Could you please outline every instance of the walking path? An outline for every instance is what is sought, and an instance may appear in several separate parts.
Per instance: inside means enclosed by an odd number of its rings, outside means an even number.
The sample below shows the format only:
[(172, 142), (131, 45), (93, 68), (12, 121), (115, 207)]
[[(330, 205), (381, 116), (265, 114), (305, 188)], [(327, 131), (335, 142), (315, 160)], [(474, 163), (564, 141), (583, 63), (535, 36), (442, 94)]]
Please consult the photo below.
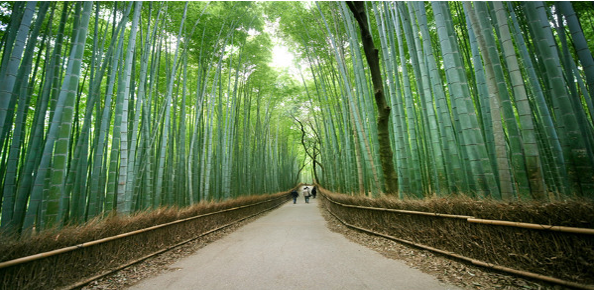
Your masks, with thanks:
[(341, 235), (330, 231), (326, 226), (315, 199), (306, 205), (301, 197), (296, 205), (290, 202), (241, 228), (218, 241), (208, 245), (195, 253), (171, 265), (169, 270), (158, 276), (142, 281), (129, 289), (157, 290), (168, 289), (360, 289), (405, 289), (409, 290), (458, 289), (457, 287), (444, 284), (431, 276), (409, 267), (399, 261), (386, 258), (374, 251), (350, 241)]

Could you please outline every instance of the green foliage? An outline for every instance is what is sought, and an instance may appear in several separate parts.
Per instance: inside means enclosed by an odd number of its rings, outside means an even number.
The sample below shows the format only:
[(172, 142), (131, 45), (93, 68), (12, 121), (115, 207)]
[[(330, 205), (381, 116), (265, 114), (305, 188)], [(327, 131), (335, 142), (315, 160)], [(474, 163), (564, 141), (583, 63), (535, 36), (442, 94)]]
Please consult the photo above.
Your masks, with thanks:
[[(503, 42), (499, 31), (484, 29), (473, 35), (468, 20), (468, 14), (461, 3), (366, 3), (374, 40), (378, 47), (386, 79), (385, 90), (391, 95), (392, 117), (392, 137), (402, 195), (421, 196), (460, 194), (481, 197), (499, 198), (505, 187), (513, 190), (503, 198), (521, 198), (554, 199), (569, 195), (592, 197), (592, 177), (580, 176), (579, 171), (593, 176), (592, 155), (592, 102), (589, 79), (592, 68), (586, 66), (584, 55), (579, 64), (578, 48), (568, 47), (561, 43), (550, 43), (550, 47), (558, 46), (557, 60), (539, 45), (537, 33), (547, 33), (560, 40), (560, 30), (548, 27), (562, 16), (550, 3), (537, 14), (519, 13), (521, 5), (514, 4), (510, 10), (499, 12), (522, 15), (498, 27), (519, 33), (505, 59), (501, 54)], [(319, 182), (336, 191), (366, 193), (375, 190), (377, 182), (374, 171), (378, 163), (378, 148), (369, 137), (374, 135), (375, 109), (369, 105), (373, 97), (366, 67), (361, 65), (361, 44), (349, 40), (358, 37), (349, 30), (355, 21), (334, 2), (317, 3), (318, 10), (303, 3), (285, 3), (267, 6), (268, 16), (277, 21), (286, 40), (291, 43), (300, 59), (308, 63), (311, 82), (308, 88), (322, 113), (315, 132), (321, 136), (324, 168)], [(582, 28), (592, 60), (592, 3), (587, 4), (574, 2), (573, 6)], [(491, 6), (480, 11), (483, 27), (496, 27), (496, 17)], [(565, 67), (568, 82), (553, 84), (563, 78), (547, 76), (558, 70), (552, 63)], [(489, 91), (485, 78), (487, 70), (494, 70), (495, 84)], [(509, 71), (511, 57), (519, 57), (520, 71)], [(475, 40), (478, 35), (493, 42), (482, 48)], [(529, 30), (529, 24), (541, 20), (541, 31)], [(568, 135), (569, 127), (573, 146), (556, 137)], [(558, 92), (546, 94), (544, 102), (540, 100), (541, 91), (553, 89)], [(519, 91), (519, 76), (520, 72), (527, 88)], [(575, 94), (570, 104), (564, 96), (566, 90)], [(526, 42), (530, 51), (524, 55), (523, 48)], [(572, 59), (563, 59), (567, 50)], [(584, 139), (573, 134), (582, 131)], [(498, 142), (498, 157), (493, 149)], [(580, 157), (569, 152), (584, 152)], [(510, 84), (513, 72), (516, 83)], [(493, 129), (496, 122), (504, 126)]]
[(594, 9), (592, 1), (572, 1), (571, 3), (574, 10), (581, 24), (581, 26), (584, 35), (587, 40), (589, 46), (589, 50), (592, 52), (595, 51), (594, 48)]
[[(175, 2), (112, 2), (74, 3), (0, 2), (1, 61), (0, 66), (0, 172), (2, 230), (20, 232), (55, 224), (79, 223), (120, 209), (127, 213), (163, 206), (182, 206), (208, 200), (281, 191), (311, 176), (327, 188), (348, 193), (382, 195), (379, 145), (373, 137), (377, 135), (374, 95), (356, 23), (344, 4), (335, 2)], [(592, 2), (554, 3), (506, 3), (495, 13), (493, 4), (468, 6), (481, 15), (480, 31), (472, 33), (462, 3), (386, 2), (365, 2), (373, 41), (378, 49), (385, 90), (391, 107), (390, 136), (401, 196), (463, 195), (499, 198), (506, 170), (512, 172), (512, 198), (562, 199), (568, 196), (593, 196), (593, 82), (592, 77), (593, 25)], [(272, 47), (279, 42), (288, 47), (295, 57), (293, 69), (272, 67)], [(484, 77), (489, 69), (501, 70), (492, 99)], [(475, 40), (479, 35), (491, 41), (488, 54)], [(529, 195), (520, 180), (525, 169), (530, 176)], [(88, 25), (80, 21), (82, 4), (89, 13)], [(556, 19), (573, 20), (573, 12), (578, 16), (572, 26)], [(498, 143), (500, 163), (495, 162), (495, 139)], [(493, 128), (499, 118), (503, 120), (502, 130)], [(516, 57), (519, 68), (508, 62)], [(540, 184), (545, 194), (535, 193)]]
[[(162, 205), (184, 206), (204, 200), (214, 200), (253, 194), (266, 194), (280, 191), (294, 186), (298, 168), (293, 165), (299, 153), (292, 146), (294, 130), (288, 129), (292, 124), (282, 112), (272, 108), (286, 106), (283, 96), (299, 94), (299, 85), (286, 75), (269, 68), (271, 39), (265, 31), (261, 5), (250, 2), (186, 2), (145, 3), (101, 2), (85, 4), (89, 24), (75, 25), (72, 20), (76, 4), (53, 2), (46, 16), (33, 12), (41, 20), (29, 28), (41, 31), (36, 50), (27, 53), (32, 62), (23, 62), (20, 66), (34, 65), (24, 85), (30, 92), (31, 99), (7, 98), (6, 121), (11, 125), (16, 109), (31, 108), (31, 112), (39, 111), (42, 115), (29, 114), (20, 136), (27, 136), (17, 143), (14, 162), (7, 163), (10, 142), (2, 142), (2, 168), (10, 167), (16, 183), (8, 182), (6, 170), (2, 169), (2, 230), (18, 232), (82, 222), (115, 210), (124, 214)], [(80, 71), (69, 72), (64, 80), (59, 68), (71, 62), (80, 64)], [(7, 62), (18, 31), (13, 29), (13, 37), (2, 43)], [(71, 128), (49, 139), (44, 147), (36, 137), (53, 136), (58, 126)], [(50, 125), (50, 119), (60, 119), (61, 104), (66, 104), (69, 112), (63, 121)], [(58, 94), (61, 87), (68, 88), (68, 102)], [(20, 19), (12, 18), (14, 27), (18, 27)], [(77, 47), (81, 55), (68, 54)], [(7, 139), (17, 136), (5, 130)], [(77, 30), (88, 32), (81, 38)], [(18, 5), (20, 14), (26, 6)], [(44, 99), (49, 110), (45, 114)], [(129, 23), (138, 20), (138, 27)], [(28, 32), (23, 28), (20, 38)], [(52, 187), (51, 195), (44, 193)], [(140, 17), (132, 17), (138, 11)]]

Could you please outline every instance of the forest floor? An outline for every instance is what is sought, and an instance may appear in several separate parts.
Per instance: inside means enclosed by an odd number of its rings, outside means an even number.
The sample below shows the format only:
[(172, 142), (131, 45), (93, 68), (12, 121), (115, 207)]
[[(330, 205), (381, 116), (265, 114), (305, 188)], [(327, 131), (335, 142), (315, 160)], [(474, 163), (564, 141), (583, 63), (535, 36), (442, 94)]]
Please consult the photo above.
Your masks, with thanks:
[[(385, 257), (407, 265), (424, 273), (429, 274), (442, 283), (450, 284), (463, 289), (562, 289), (556, 286), (542, 284), (516, 277), (502, 274), (471, 265), (449, 259), (431, 252), (403, 245), (396, 242), (350, 229), (343, 225), (325, 210), (317, 206), (316, 201), (308, 205), (302, 205), (319, 212), (323, 218), (325, 226), (333, 232), (343, 235), (347, 239), (375, 251)], [(293, 205), (287, 204), (279, 209), (245, 221), (195, 241), (139, 263), (93, 282), (82, 289), (122, 289), (140, 283), (142, 284), (141, 280), (182, 270), (175, 263), (192, 255), (213, 242), (224, 238), (256, 220), (286, 209), (282, 208)], [(439, 289), (447, 289), (452, 287), (443, 284)], [(295, 251), (304, 250), (296, 247)], [(301, 287), (293, 287), (298, 290)]]

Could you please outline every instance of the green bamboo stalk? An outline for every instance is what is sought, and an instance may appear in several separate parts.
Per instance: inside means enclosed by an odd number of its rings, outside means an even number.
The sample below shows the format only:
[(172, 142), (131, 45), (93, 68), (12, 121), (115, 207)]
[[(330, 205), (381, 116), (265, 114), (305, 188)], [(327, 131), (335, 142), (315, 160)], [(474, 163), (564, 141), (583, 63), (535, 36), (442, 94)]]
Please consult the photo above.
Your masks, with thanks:
[[(128, 105), (131, 92), (130, 86), (131, 80), (131, 69), (133, 61), (133, 54), (136, 47), (136, 39), (142, 5), (142, 2), (136, 1), (134, 4), (134, 14), (132, 18), (132, 23), (126, 53), (124, 66), (119, 81), (119, 89), (118, 100), (122, 100), (122, 107), (120, 131), (120, 152), (119, 173), (117, 191), (116, 209), (119, 214), (130, 214), (132, 207), (132, 192), (127, 190), (128, 180), (128, 166), (133, 167), (129, 164), (131, 157), (134, 158), (134, 156), (129, 156), (128, 131)], [(131, 144), (133, 147), (135, 144)], [(129, 178), (132, 180), (132, 176)]]
[(409, 5), (409, 18), (411, 22), (412, 34), (411, 38), (415, 41), (418, 65), (414, 65), (414, 68), (419, 69), (418, 78), (421, 82), (421, 98), (426, 106), (423, 108), (424, 116), (424, 124), (427, 124), (426, 135), (427, 140), (426, 143), (431, 143), (427, 146), (431, 159), (428, 160), (429, 173), (433, 175), (433, 181), (429, 193), (433, 195), (444, 196), (448, 194), (448, 185), (446, 175), (444, 174), (445, 168), (440, 139), (441, 137), (438, 128), (438, 122), (432, 93), (430, 85), (430, 79), (428, 71), (428, 65), (424, 56), (423, 46), (419, 37), (412, 37), (421, 34), (416, 23), (416, 5)]
[(484, 63), (484, 69), (486, 74), (489, 93), (491, 119), (493, 128), (499, 185), (499, 192), (492, 192), (492, 196), (506, 200), (511, 200), (513, 197), (512, 179), (507, 154), (501, 114), (501, 107), (498, 100), (498, 94), (500, 94), (496, 79), (493, 61), (488, 51), (489, 50), (487, 42), (484, 37), (485, 32), (480, 27), (478, 17), (468, 1), (464, 5), (466, 15), (468, 15), (471, 21), (471, 25), (477, 38)]
[(82, 5), (82, 10), (76, 10), (81, 12), (81, 16), (76, 29), (76, 38), (74, 39), (69, 64), (60, 93), (60, 99), (65, 98), (63, 110), (60, 121), (59, 134), (55, 142), (51, 170), (50, 196), (48, 198), (47, 209), (45, 218), (47, 218), (47, 227), (60, 226), (64, 223), (69, 209), (70, 197), (64, 188), (66, 179), (68, 159), (70, 152), (70, 147), (74, 114), (74, 109), (76, 93), (79, 85), (82, 66), (82, 58), (86, 41), (92, 6), (92, 3), (88, 2)]
[(509, 2), (508, 7), (514, 30), (513, 37), (520, 53), (522, 62), (527, 72), (531, 90), (534, 96), (535, 102), (534, 109), (539, 121), (537, 128), (544, 132), (545, 138), (544, 142), (548, 148), (549, 154), (545, 154), (542, 158), (542, 163), (547, 164), (553, 163), (545, 169), (550, 171), (555, 183), (548, 185), (556, 196), (563, 195), (565, 196), (569, 194), (569, 189), (567, 173), (564, 156), (559, 138), (554, 126), (553, 119), (551, 115), (542, 90), (528, 50), (524, 40), (521, 34), (520, 28), (514, 11)]
[[(83, 125), (76, 142), (71, 162), (66, 181), (65, 188), (66, 194), (72, 196), (72, 200), (69, 215), (69, 222), (80, 223), (85, 220), (86, 205), (88, 196), (87, 185), (90, 163), (88, 158), (89, 154), (89, 140), (92, 123), (92, 116), (98, 100), (100, 83), (106, 71), (106, 61), (100, 69), (98, 66), (98, 53), (99, 30), (101, 30), (99, 23), (99, 4), (96, 2), (93, 44), (90, 68), (90, 73), (88, 95), (88, 100), (86, 106)], [(108, 49), (107, 55), (113, 53), (113, 44)], [(105, 37), (103, 37), (102, 44), (105, 44)]]
[[(19, 231), (22, 229), (29, 199), (31, 195), (35, 176), (33, 174), (41, 161), (43, 148), (43, 134), (45, 123), (45, 116), (48, 109), (49, 101), (53, 83), (53, 73), (57, 71), (61, 64), (60, 52), (62, 45), (65, 26), (68, 15), (68, 9), (63, 9), (60, 22), (57, 33), (55, 37), (55, 45), (48, 64), (46, 68), (45, 78), (43, 84), (43, 88), (36, 107), (36, 115), (34, 119), (26, 157), (26, 164), (18, 182), (14, 212), (13, 221), (14, 230)], [(32, 199), (33, 205), (38, 207), (41, 197), (36, 197), (37, 199)]]
[[(22, 229), (30, 231), (35, 224), (39, 229), (59, 225), (63, 218), (64, 208), (59, 208), (60, 198), (60, 190), (54, 190), (53, 195), (48, 198), (47, 209), (42, 223), (36, 224), (41, 203), (43, 198), (43, 191), (45, 187), (45, 179), (49, 169), (50, 159), (55, 155), (61, 158), (64, 165), (60, 165), (53, 162), (52, 167), (54, 171), (65, 170), (66, 153), (70, 133), (68, 125), (72, 123), (72, 105), (77, 85), (79, 80), (84, 42), (86, 38), (87, 28), (90, 14), (91, 4), (90, 2), (84, 5), (81, 21), (71, 54), (68, 61), (67, 72), (61, 91), (45, 143), (42, 157), (36, 175), (30, 202)], [(52, 183), (54, 188), (63, 185), (63, 175), (57, 174)], [(56, 147), (57, 151), (52, 154), (54, 150), (54, 144), (60, 142)], [(64, 120), (62, 117), (63, 113), (65, 116)], [(59, 133), (63, 133), (60, 137)], [(62, 128), (64, 131), (60, 132)]]
[[(360, 142), (366, 150), (369, 163), (373, 161), (372, 153), (369, 147), (369, 142), (367, 142), (367, 138), (363, 130), (362, 120), (357, 109), (354, 99), (351, 92), (347, 75), (347, 71), (342, 61), (337, 49), (335, 49), (335, 56), (339, 66), (342, 77), (343, 84), (345, 88), (346, 95), (348, 99), (351, 112), (354, 116)], [(321, 11), (321, 15), (326, 27), (330, 37), (333, 47), (337, 48), (334, 38), (331, 33), (328, 25), (324, 16)], [(374, 178), (374, 186), (377, 187), (380, 185), (379, 179), (375, 169), (375, 165), (372, 164), (371, 167)], [(318, 7), (318, 8), (320, 12), (320, 7)]]
[[(396, 160), (399, 178), (399, 195), (401, 198), (406, 194), (410, 193), (411, 180), (409, 166), (411, 152), (409, 149), (410, 140), (407, 136), (407, 124), (403, 98), (403, 93), (400, 75), (395, 72), (394, 77), (389, 77), (389, 82), (392, 81), (391, 94), (391, 110), (393, 121), (393, 131), (396, 136), (395, 139), (397, 156)], [(390, 31), (388, 39), (390, 50), (390, 63), (396, 72), (400, 64), (398, 54), (396, 48), (398, 44), (395, 37), (400, 29), (400, 26), (396, 15), (395, 6), (385, 7), (385, 11), (389, 25)]]
[[(566, 31), (563, 27), (563, 21), (561, 16), (557, 15), (557, 25), (554, 25), (559, 36), (559, 42), (560, 46), (558, 50), (564, 74), (568, 84), (570, 102), (574, 109), (575, 117), (582, 135), (586, 144), (588, 158), (593, 160), (593, 134), (589, 134), (593, 131), (593, 125), (592, 120), (588, 120), (587, 114), (580, 96), (574, 83), (582, 84), (582, 77), (580, 73), (575, 75), (576, 65), (571, 55), (566, 39)], [(550, 18), (554, 18), (551, 15)]]
[(420, 25), (420, 31), (422, 35), (425, 58), (428, 62), (428, 67), (430, 78), (430, 84), (435, 97), (439, 128), (441, 139), (441, 146), (444, 151), (444, 162), (449, 189), (448, 190), (450, 194), (457, 194), (468, 191), (468, 183), (464, 182), (463, 169), (459, 152), (460, 142), (455, 138), (454, 129), (450, 114), (450, 109), (446, 97), (443, 85), (443, 81), (438, 69), (431, 42), (424, 5), (422, 2), (418, 2), (415, 11)]
[(177, 37), (177, 43), (175, 47), (174, 60), (169, 77), (169, 81), (167, 86), (166, 99), (164, 105), (165, 109), (163, 129), (159, 148), (159, 158), (157, 166), (157, 180), (155, 198), (155, 202), (160, 202), (163, 189), (163, 184), (165, 165), (165, 157), (167, 144), (169, 141), (170, 111), (172, 100), (173, 88), (176, 72), (178, 59), (180, 52), (179, 51), (184, 23), (186, 19), (188, 3), (185, 4), (184, 12)]
[[(12, 34), (8, 35), (13, 41), (7, 42), (8, 48), (6, 53), (3, 57), (2, 67), (0, 69), (0, 144), (3, 144), (10, 129), (8, 126), (11, 122), (12, 116), (16, 102), (17, 96), (13, 94), (20, 62), (25, 49), (26, 42), (37, 3), (36, 1), (30, 1), (23, 7), (23, 11), (19, 11), (21, 6), (17, 5), (14, 7), (17, 11), (15, 17), (12, 17), (14, 27), (19, 29), (12, 29), (8, 31)], [(19, 17), (19, 13), (22, 13), (22, 17)]]
[(16, 77), (17, 81), (15, 82), (17, 85), (11, 94), (18, 96), (18, 104), (15, 124), (9, 150), (3, 187), (3, 193), (0, 197), (2, 210), (2, 229), (10, 228), (10, 230), (14, 230), (13, 214), (15, 209), (17, 173), (19, 160), (19, 155), (21, 155), (21, 143), (25, 136), (23, 136), (25, 124), (27, 116), (27, 110), (31, 95), (27, 90), (28, 82), (25, 81), (32, 70), (32, 60), (37, 38), (41, 29), (42, 22), (45, 20), (45, 15), (49, 7), (48, 3), (40, 3), (39, 11), (31, 35), (32, 40), (28, 42), (24, 52), (23, 60)]
[(573, 9), (571, 2), (556, 2), (557, 9), (563, 14), (569, 29), (572, 40), (572, 43), (575, 48), (576, 53), (582, 65), (584, 74), (585, 74), (589, 89), (590, 101), (586, 102), (590, 105), (591, 115), (593, 119), (593, 95), (595, 78), (594, 75), (594, 70), (593, 57), (587, 43), (583, 30)]
[[(101, 121), (95, 137), (96, 141), (94, 141), (95, 147), (93, 162), (93, 167), (91, 171), (91, 175), (89, 203), (87, 217), (92, 218), (105, 211), (113, 210), (113, 199), (107, 195), (106, 191), (105, 176), (107, 173), (107, 167), (103, 164), (108, 161), (107, 155), (108, 133), (112, 111), (112, 99), (117, 70), (120, 58), (123, 52), (124, 33), (123, 26), (127, 23), (130, 10), (133, 5), (129, 5), (127, 10), (123, 15), (117, 27), (113, 32), (113, 39), (118, 39), (118, 42), (115, 54), (110, 56), (110, 71), (107, 83), (103, 110), (101, 112)], [(113, 190), (107, 190), (113, 195)]]
[(520, 121), (527, 176), (529, 177), (531, 195), (535, 199), (543, 199), (546, 195), (546, 191), (538, 147), (535, 132), (533, 120), (533, 113), (530, 106), (519, 64), (516, 55), (515, 49), (513, 45), (507, 20), (509, 18), (502, 2), (494, 2), (494, 6), (503, 49), (506, 61), (511, 78), (511, 83), (515, 101)]
[(405, 55), (405, 51), (404, 46), (413, 47), (413, 43), (406, 42), (403, 38), (407, 35), (404, 23), (408, 22), (403, 17), (402, 12), (396, 12), (394, 20), (397, 32), (397, 44), (399, 48), (399, 52), (403, 83), (403, 93), (402, 97), (405, 103), (404, 110), (407, 119), (403, 123), (407, 131), (406, 139), (410, 140), (406, 150), (409, 150), (408, 166), (410, 181), (410, 186), (408, 194), (412, 196), (422, 197), (424, 194), (421, 187), (422, 183), (420, 149), (418, 145), (417, 139), (419, 139), (418, 133), (416, 129), (416, 113), (413, 103), (414, 99), (411, 81), (409, 77), (409, 69)]
[[(157, 20), (154, 21), (155, 25), (151, 26), (151, 19), (152, 3), (149, 3), (149, 18), (147, 21), (146, 33), (144, 41), (140, 46), (141, 53), (139, 79), (134, 112), (134, 119), (132, 127), (132, 134), (129, 149), (128, 167), (126, 187), (126, 195), (132, 197), (131, 202), (131, 210), (137, 210), (144, 209), (144, 205), (143, 201), (147, 198), (141, 193), (150, 194), (149, 187), (142, 191), (141, 186), (143, 175), (140, 168), (146, 168), (146, 161), (142, 156), (145, 152), (142, 147), (149, 135), (144, 131), (146, 124), (141, 122), (141, 116), (149, 116), (144, 112), (147, 108), (147, 85), (149, 73), (148, 69), (149, 65), (149, 56), (151, 51), (151, 47), (156, 32), (158, 20), (162, 9), (158, 10)], [(143, 30), (140, 26), (141, 41)]]
[[(567, 86), (562, 73), (560, 60), (555, 49), (555, 42), (548, 22), (543, 2), (537, 3), (523, 3), (523, 9), (527, 14), (529, 21), (529, 26), (542, 60), (544, 65), (545, 73), (548, 77), (549, 85), (548, 90), (553, 97), (554, 111), (557, 116), (557, 124), (558, 132), (565, 138), (561, 138), (561, 142), (566, 162), (572, 169), (568, 171), (573, 194), (580, 196), (588, 196), (592, 195), (592, 182), (593, 162), (588, 160), (590, 154), (584, 154), (590, 150), (581, 134), (581, 125), (576, 117), (576, 113), (568, 96)], [(545, 23), (548, 23), (548, 27), (544, 27)]]
[(448, 82), (449, 91), (453, 98), (453, 109), (459, 119), (461, 127), (461, 135), (463, 148), (469, 156), (469, 165), (474, 176), (473, 184), (468, 188), (473, 192), (468, 193), (480, 197), (489, 196), (488, 188), (494, 188), (495, 180), (491, 170), (484, 141), (479, 127), (468, 88), (463, 65), (460, 56), (451, 20), (450, 12), (446, 3), (433, 2), (432, 6), (438, 30), (443, 57), (445, 70)]

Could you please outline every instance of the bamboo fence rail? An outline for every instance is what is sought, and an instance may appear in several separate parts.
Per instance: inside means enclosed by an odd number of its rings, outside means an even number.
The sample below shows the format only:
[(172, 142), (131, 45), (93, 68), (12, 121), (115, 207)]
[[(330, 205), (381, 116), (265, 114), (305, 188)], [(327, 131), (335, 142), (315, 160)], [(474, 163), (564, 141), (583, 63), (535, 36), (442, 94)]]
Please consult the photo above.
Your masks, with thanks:
[[(237, 220), (219, 227), (213, 229), (203, 233), (197, 236), (183, 241), (176, 244), (150, 254), (144, 256), (138, 259), (129, 262), (114, 269), (106, 271), (102, 273), (79, 282), (62, 289), (66, 290), (77, 289), (93, 281), (125, 268), (142, 261), (180, 246), (207, 235), (218, 231), (228, 227), (232, 225), (245, 220), (259, 215), (265, 212), (273, 209), (281, 204), (280, 203), (257, 213)], [(255, 204), (247, 206), (252, 206), (263, 202), (260, 202)], [(264, 202), (271, 201), (276, 199), (272, 199)], [(239, 209), (239, 207), (233, 209)]]
[[(180, 223), (213, 215), (249, 207), (276, 200), (277, 199), (285, 198), (284, 196), (267, 200), (248, 205), (241, 206), (204, 214), (154, 226), (109, 237), (79, 244), (59, 249), (37, 254), (2, 262), (0, 262), (0, 269), (36, 260), (72, 251), (91, 246), (107, 242), (157, 229)], [(219, 229), (223, 228), (226, 226), (218, 228)], [(206, 233), (212, 232), (210, 231)]]
[[(348, 227), (416, 247), (452, 257), (479, 266), (529, 278), (578, 289), (594, 289), (593, 285), (589, 285), (561, 279), (531, 272), (485, 262), (480, 260), (464, 256), (460, 254), (400, 238), (349, 223), (338, 216), (327, 206), (324, 208), (339, 221), (343, 224)], [(341, 207), (377, 211), (416, 215), (431, 216), (442, 218), (447, 218), (465, 220), (469, 223), (513, 227), (544, 231), (550, 231), (586, 235), (593, 235), (593, 229), (572, 227), (557, 226), (496, 220), (480, 219), (470, 216), (446, 214), (416, 211), (384, 208), (380, 208), (365, 206), (350, 205), (335, 201), (321, 192), (320, 195), (328, 201)]]
[(333, 203), (345, 207), (379, 211), (394, 212), (399, 213), (421, 215), (439, 217), (460, 219), (464, 219), (471, 223), (505, 226), (541, 230), (545, 230), (570, 233), (583, 234), (587, 234), (594, 235), (594, 229), (585, 228), (571, 227), (549, 225), (528, 223), (497, 220), (480, 219), (471, 216), (447, 214), (427, 212), (381, 208), (362, 206), (350, 205), (341, 203), (328, 198), (326, 199)]
[[(37, 262), (52, 256), (55, 259), (63, 254), (74, 253), (78, 250), (118, 240), (127, 237), (138, 236), (143, 233), (150, 234), (150, 232), (160, 229), (168, 229), (172, 226), (211, 216), (215, 216), (261, 205), (261, 206), (255, 209), (259, 212), (251, 211), (239, 216), (231, 221), (223, 216), (219, 217), (225, 221), (225, 224), (216, 224), (209, 226), (202, 231), (172, 244), (164, 244), (159, 248), (147, 253), (140, 253), (135, 257), (131, 256), (132, 259), (124, 260), (115, 265), (108, 266), (104, 271), (92, 273), (90, 272), (86, 275), (81, 276), (82, 280), (74, 280), (67, 278), (63, 283), (57, 282), (48, 287), (59, 289), (76, 289), (95, 280), (154, 256), (215, 232), (228, 227), (232, 225), (276, 208), (288, 200), (288, 195), (283, 194), (279, 196), (271, 198), (261, 201), (198, 215), (186, 218), (120, 234), (54, 250), (27, 256), (2, 262), (0, 262), (0, 277), (9, 273), (5, 271), (14, 271), (13, 267), (28, 267), (29, 263), (40, 263)], [(10, 289), (10, 285), (21, 282), (14, 280), (19, 278), (10, 273), (11, 279), (7, 275), (0, 280), (0, 289)], [(25, 284), (32, 286), (35, 282), (29, 279)], [(22, 269), (17, 269), (20, 274), (16, 275), (20, 277), (23, 274)]]
[(360, 227), (348, 223), (344, 221), (328, 209), (326, 210), (343, 224), (348, 227), (372, 234), (420, 248), (438, 253), (469, 262), (475, 265), (510, 273), (529, 278), (536, 279), (552, 283), (579, 289), (593, 289), (593, 285), (587, 285), (538, 274), (526, 271), (518, 270), (485, 262), (460, 255), (453, 252), (443, 250), (417, 243), (412, 242), (407, 240), (384, 234)]

